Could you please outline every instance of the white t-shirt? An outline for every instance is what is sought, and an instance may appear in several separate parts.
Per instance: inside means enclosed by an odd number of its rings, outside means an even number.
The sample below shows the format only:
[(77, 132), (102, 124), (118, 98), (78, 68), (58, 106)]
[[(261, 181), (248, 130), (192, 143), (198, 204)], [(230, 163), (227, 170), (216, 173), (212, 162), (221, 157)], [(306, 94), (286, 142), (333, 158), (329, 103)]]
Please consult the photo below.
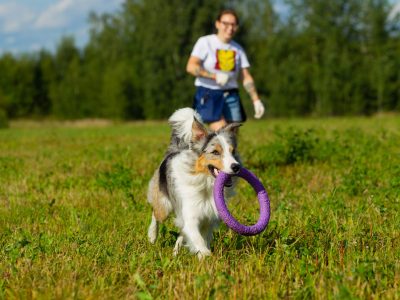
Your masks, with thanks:
[(201, 77), (196, 77), (195, 86), (200, 86), (212, 89), (225, 89), (223, 90), (238, 88), (238, 77), (241, 69), (250, 67), (245, 51), (238, 43), (231, 41), (228, 43), (221, 42), (215, 33), (207, 36), (200, 37), (193, 48), (191, 55), (198, 58), (202, 61), (202, 67), (207, 71), (213, 73), (224, 72), (229, 74), (229, 80), (225, 86), (221, 87), (212, 79)]

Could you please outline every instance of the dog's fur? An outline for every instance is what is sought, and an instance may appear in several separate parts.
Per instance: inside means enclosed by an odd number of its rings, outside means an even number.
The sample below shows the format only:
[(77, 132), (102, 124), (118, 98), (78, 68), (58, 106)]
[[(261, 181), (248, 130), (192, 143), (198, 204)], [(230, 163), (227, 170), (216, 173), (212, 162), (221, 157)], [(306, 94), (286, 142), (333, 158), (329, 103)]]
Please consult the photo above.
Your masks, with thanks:
[[(201, 258), (211, 254), (210, 247), (214, 229), (218, 226), (219, 220), (213, 197), (213, 189), (215, 178), (220, 170), (226, 173), (233, 174), (239, 172), (240, 166), (239, 160), (236, 154), (236, 139), (239, 123), (233, 123), (228, 125), (216, 132), (209, 132), (201, 121), (200, 116), (190, 108), (184, 108), (176, 111), (169, 119), (172, 130), (171, 140), (166, 154), (161, 164), (154, 174), (149, 184), (148, 195), (148, 201), (153, 209), (151, 223), (148, 230), (148, 238), (152, 244), (156, 241), (158, 230), (158, 223), (165, 221), (172, 211), (175, 215), (175, 224), (180, 230), (180, 234), (175, 244), (174, 255), (176, 255), (182, 245), (187, 246), (192, 253), (196, 253)], [(233, 183), (229, 182), (225, 185), (230, 186), (226, 191), (233, 188)]]

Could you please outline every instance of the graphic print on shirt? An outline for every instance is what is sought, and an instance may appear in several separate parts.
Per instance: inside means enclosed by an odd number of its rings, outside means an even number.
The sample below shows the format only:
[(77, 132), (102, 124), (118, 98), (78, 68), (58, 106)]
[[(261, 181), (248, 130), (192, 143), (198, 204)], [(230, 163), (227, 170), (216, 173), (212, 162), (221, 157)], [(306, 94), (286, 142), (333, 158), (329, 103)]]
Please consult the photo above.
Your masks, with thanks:
[(216, 52), (216, 62), (215, 69), (228, 72), (236, 70), (235, 69), (235, 61), (236, 51), (232, 50), (225, 50), (217, 49)]

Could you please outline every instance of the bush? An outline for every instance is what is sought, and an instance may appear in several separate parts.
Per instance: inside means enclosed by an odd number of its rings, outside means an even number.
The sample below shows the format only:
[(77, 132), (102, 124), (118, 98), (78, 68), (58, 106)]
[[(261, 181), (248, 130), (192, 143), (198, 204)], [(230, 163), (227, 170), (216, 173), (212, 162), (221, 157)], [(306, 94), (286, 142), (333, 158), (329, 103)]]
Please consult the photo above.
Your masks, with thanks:
[(282, 132), (278, 129), (275, 134), (281, 139), (281, 143), (285, 146), (285, 151), (284, 155), (285, 159), (285, 164), (289, 165), (298, 162), (311, 162), (315, 160), (317, 155), (316, 150), (319, 145), (319, 139), (315, 130), (311, 129), (303, 130), (298, 130), (290, 127), (288, 131)]
[(254, 149), (249, 156), (250, 158), (247, 164), (252, 167), (264, 169), (268, 166), (273, 165), (291, 165), (297, 163), (311, 163), (322, 158), (327, 155), (324, 153), (320, 153), (321, 146), (320, 133), (313, 129), (300, 130), (291, 127), (283, 131), (279, 128), (274, 129), (275, 140), (268, 144), (262, 144)]
[(0, 128), (7, 128), (9, 127), (8, 120), (6, 113), (4, 110), (0, 109)]

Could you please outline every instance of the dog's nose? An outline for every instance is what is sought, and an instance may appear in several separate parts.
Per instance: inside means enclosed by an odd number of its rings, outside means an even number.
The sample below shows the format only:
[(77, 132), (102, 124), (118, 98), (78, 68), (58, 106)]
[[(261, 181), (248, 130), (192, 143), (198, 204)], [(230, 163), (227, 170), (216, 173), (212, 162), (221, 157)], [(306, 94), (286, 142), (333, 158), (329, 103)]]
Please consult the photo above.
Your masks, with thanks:
[(232, 171), (236, 174), (239, 172), (241, 167), (240, 164), (236, 163), (233, 163), (231, 166)]

